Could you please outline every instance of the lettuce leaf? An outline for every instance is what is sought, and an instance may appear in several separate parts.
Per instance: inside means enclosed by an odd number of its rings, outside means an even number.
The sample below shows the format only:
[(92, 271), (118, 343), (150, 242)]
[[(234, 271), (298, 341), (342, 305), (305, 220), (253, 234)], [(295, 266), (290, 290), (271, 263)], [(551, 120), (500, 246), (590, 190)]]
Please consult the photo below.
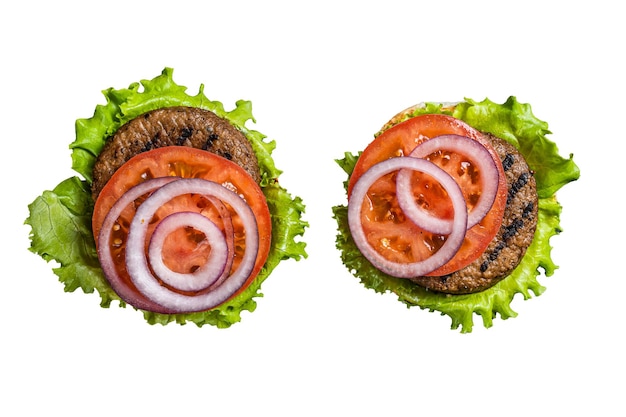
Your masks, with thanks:
[(80, 289), (86, 293), (99, 292), (102, 307), (109, 307), (112, 301), (118, 301), (121, 307), (127, 306), (110, 287), (99, 265), (91, 225), (93, 202), (90, 191), (94, 162), (107, 140), (121, 125), (146, 112), (168, 106), (192, 106), (209, 110), (228, 120), (249, 139), (257, 156), (262, 179), (261, 186), (266, 197), (272, 218), (272, 246), (266, 263), (252, 285), (232, 299), (214, 309), (204, 312), (171, 315), (143, 312), (145, 318), (150, 324), (176, 322), (181, 324), (192, 322), (199, 326), (210, 324), (224, 329), (240, 321), (242, 311), (254, 311), (256, 307), (255, 297), (261, 297), (260, 286), (280, 262), (289, 259), (299, 260), (307, 257), (306, 244), (297, 239), (304, 234), (308, 223), (302, 219), (306, 207), (300, 197), (294, 197), (276, 181), (282, 172), (276, 168), (271, 155), (276, 142), (267, 140), (266, 135), (246, 127), (247, 120), (254, 122), (251, 102), (242, 100), (237, 102), (234, 110), (226, 111), (221, 103), (207, 99), (202, 84), (197, 94), (192, 96), (186, 93), (186, 88), (173, 82), (173, 69), (165, 68), (161, 74), (153, 79), (131, 84), (128, 88), (103, 90), (107, 104), (97, 105), (92, 118), (76, 120), (76, 139), (69, 145), (72, 152), (72, 167), (82, 178), (76, 176), (66, 179), (51, 191), (45, 191), (29, 205), (29, 216), (25, 221), (31, 228), (29, 249), (47, 261), (55, 261), (59, 266), (53, 269), (68, 293)]
[[(450, 114), (485, 132), (489, 132), (513, 144), (520, 150), (535, 173), (539, 198), (537, 229), (533, 241), (519, 265), (509, 276), (492, 287), (479, 293), (464, 295), (448, 295), (429, 291), (408, 280), (392, 277), (377, 270), (359, 251), (350, 235), (347, 218), (347, 205), (333, 206), (333, 215), (338, 225), (336, 247), (340, 250), (342, 261), (351, 273), (366, 287), (380, 293), (392, 292), (405, 304), (449, 316), (452, 320), (451, 329), (461, 328), (461, 333), (470, 333), (473, 328), (475, 315), (482, 317), (483, 325), (488, 328), (493, 325), (493, 320), (498, 314), (503, 319), (517, 316), (510, 305), (515, 295), (519, 293), (526, 299), (540, 295), (545, 289), (537, 280), (541, 268), (546, 276), (551, 276), (557, 268), (551, 258), (550, 238), (561, 232), (560, 223), (561, 206), (556, 199), (556, 191), (566, 184), (579, 178), (580, 172), (571, 154), (569, 158), (561, 157), (555, 144), (545, 137), (549, 132), (547, 123), (536, 118), (533, 114), (529, 105), (518, 103), (515, 97), (510, 97), (504, 104), (497, 104), (487, 99), (481, 102), (466, 99), (451, 111), (445, 106), (435, 103), (427, 103), (398, 120), (395, 124), (421, 114)], [(337, 163), (350, 177), (359, 155), (347, 152)]]

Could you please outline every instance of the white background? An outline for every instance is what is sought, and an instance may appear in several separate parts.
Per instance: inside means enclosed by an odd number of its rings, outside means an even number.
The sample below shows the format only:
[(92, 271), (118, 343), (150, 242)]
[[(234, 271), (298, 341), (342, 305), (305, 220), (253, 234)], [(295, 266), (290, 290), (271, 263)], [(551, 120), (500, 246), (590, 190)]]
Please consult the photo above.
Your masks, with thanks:
[[(271, 415), (275, 416), (342, 415), (624, 415), (625, 367), (624, 355), (624, 212), (617, 199), (623, 191), (625, 65), (623, 61), (625, 30), (615, 2), (434, 2), (311, 2), (307, 4), (271, 2), (112, 1), (102, 2), (4, 2), (0, 8), (0, 108), (3, 170), (0, 309), (0, 416), (54, 415)], [(202, 82), (209, 97), (232, 109), (237, 99), (251, 100), (257, 123), (251, 126), (279, 142), (274, 155), (285, 188), (306, 200), (308, 260), (283, 262), (263, 287), (257, 310), (228, 330), (190, 325), (150, 326), (132, 309), (100, 309), (98, 296), (64, 292), (48, 264), (28, 250), (27, 203), (72, 174), (68, 145), (74, 138), (74, 119), (91, 117), (96, 104), (104, 104), (102, 90), (157, 76), (166, 65), (174, 68), (174, 80), (195, 94)], [(478, 317), (472, 334), (450, 330), (450, 318), (403, 306), (391, 295), (366, 290), (345, 270), (334, 247), (336, 227), (330, 207), (344, 202), (343, 173), (332, 160), (365, 147), (379, 127), (397, 112), (420, 101), (454, 101), (466, 97), (503, 102), (510, 94), (533, 106), (535, 116), (547, 121), (563, 156), (573, 153), (583, 176), (560, 191), (563, 233), (552, 240), (557, 273), (540, 281), (548, 291), (525, 302), (519, 295), (511, 305), (520, 315), (484, 330)]]

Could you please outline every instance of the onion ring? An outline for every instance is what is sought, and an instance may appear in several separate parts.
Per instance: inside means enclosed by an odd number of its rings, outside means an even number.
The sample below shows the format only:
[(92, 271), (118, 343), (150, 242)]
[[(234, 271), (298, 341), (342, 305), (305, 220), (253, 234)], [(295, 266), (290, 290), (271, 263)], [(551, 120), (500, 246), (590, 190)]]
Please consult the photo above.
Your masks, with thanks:
[[(408, 157), (424, 158), (433, 153), (443, 149), (464, 155), (478, 166), (483, 186), (478, 200), (468, 215), (467, 228), (468, 229), (479, 223), (489, 211), (493, 205), (498, 190), (499, 174), (495, 161), (487, 149), (477, 141), (464, 136), (449, 134), (434, 137), (421, 143), (412, 150)], [(404, 214), (416, 224), (425, 230), (437, 234), (450, 234), (453, 228), (452, 220), (440, 218), (432, 215), (416, 203), (411, 192), (411, 170), (403, 169), (398, 172), (396, 180), (398, 203)]]
[[(151, 300), (165, 308), (177, 312), (188, 312), (208, 310), (222, 303), (232, 296), (245, 283), (253, 269), (259, 246), (259, 240), (256, 219), (252, 210), (244, 200), (238, 195), (219, 184), (211, 181), (197, 178), (182, 178), (167, 184), (152, 193), (138, 208), (131, 222), (126, 247), (126, 267), (133, 283), (139, 291)], [(246, 248), (239, 266), (230, 277), (212, 291), (195, 295), (189, 295), (178, 293), (161, 285), (157, 279), (150, 270), (144, 248), (144, 244), (147, 234), (148, 224), (159, 207), (176, 197), (184, 194), (196, 194), (214, 196), (230, 206), (240, 216), (245, 232), (245, 240)]]
[(110, 209), (103, 222), (98, 237), (98, 255), (101, 266), (106, 277), (114, 291), (126, 302), (137, 308), (162, 313), (171, 313), (171, 310), (165, 308), (147, 299), (137, 297), (134, 289), (121, 277), (117, 271), (113, 257), (110, 249), (112, 230), (117, 220), (124, 209), (130, 204), (142, 196), (151, 192), (171, 182), (178, 180), (178, 177), (162, 177), (147, 180), (132, 187), (121, 196)]
[[(355, 243), (363, 255), (378, 269), (390, 275), (400, 278), (412, 278), (424, 275), (438, 268), (450, 260), (456, 253), (464, 240), (468, 216), (466, 203), (460, 188), (454, 179), (441, 168), (426, 159), (403, 157), (395, 157), (378, 163), (367, 170), (355, 183), (348, 206), (348, 221), (351, 233)], [(369, 243), (365, 234), (361, 220), (362, 206), (368, 190), (375, 181), (385, 175), (402, 169), (408, 169), (422, 172), (431, 176), (441, 184), (451, 198), (454, 211), (452, 229), (443, 245), (433, 254), (427, 258), (416, 262), (408, 263), (397, 263), (388, 260), (383, 256)]]
[[(232, 258), (232, 252), (229, 253), (225, 237), (219, 227), (208, 218), (197, 212), (178, 212), (169, 215), (162, 219), (155, 229), (150, 240), (148, 251), (149, 263), (156, 276), (171, 287), (183, 291), (197, 291), (205, 289), (212, 285), (223, 273), (227, 264), (228, 258)], [(209, 256), (205, 263), (193, 272), (185, 273), (176, 272), (167, 267), (163, 260), (162, 253), (165, 240), (171, 232), (184, 227), (191, 227), (205, 234), (206, 238), (210, 243), (211, 249)]]

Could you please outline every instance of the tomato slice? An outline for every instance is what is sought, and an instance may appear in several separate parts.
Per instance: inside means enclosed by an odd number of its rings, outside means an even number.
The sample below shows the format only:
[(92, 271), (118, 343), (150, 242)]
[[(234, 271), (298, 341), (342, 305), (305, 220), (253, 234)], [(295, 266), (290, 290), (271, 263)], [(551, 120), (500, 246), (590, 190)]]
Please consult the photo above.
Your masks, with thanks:
[[(348, 199), (356, 182), (372, 165), (390, 158), (409, 155), (417, 145), (433, 137), (450, 134), (465, 136), (477, 141), (487, 148), (495, 162), (499, 172), (498, 189), (494, 203), (485, 217), (477, 224), (468, 230), (461, 248), (450, 261), (428, 275), (440, 276), (452, 273), (468, 265), (481, 255), (496, 235), (501, 225), (506, 204), (507, 188), (506, 179), (500, 158), (483, 134), (460, 120), (450, 116), (437, 114), (429, 114), (411, 118), (385, 131), (366, 147), (356, 163), (348, 185)], [(418, 259), (426, 257), (437, 251), (445, 243), (446, 236), (434, 234), (421, 229), (403, 216), (395, 196), (395, 172), (378, 180), (369, 190), (367, 201), (362, 210), (361, 220), (370, 244), (392, 262), (414, 262)], [(470, 211), (481, 191), (481, 179), (477, 171), (477, 165), (463, 155), (447, 152), (433, 153), (427, 158), (448, 172), (459, 183)], [(451, 218), (453, 214), (451, 202), (442, 188), (425, 174), (413, 173), (413, 194), (421, 197), (420, 205), (441, 218)]]
[[(199, 178), (212, 181), (224, 186), (242, 197), (253, 211), (258, 226), (259, 238), (259, 250), (253, 270), (246, 282), (234, 295), (239, 294), (251, 283), (261, 270), (267, 258), (271, 243), (271, 221), (266, 199), (260, 187), (248, 173), (238, 165), (211, 152), (184, 146), (173, 146), (154, 149), (136, 155), (118, 169), (101, 191), (95, 204), (92, 222), (92, 227), (96, 243), (105, 218), (112, 207), (121, 196), (134, 186), (149, 179), (169, 176), (187, 178)], [(210, 252), (210, 246), (203, 238), (203, 234), (192, 229), (182, 229), (169, 234), (165, 241), (162, 255), (164, 263), (174, 272), (189, 273), (206, 259)], [(125, 243), (129, 225), (141, 201), (136, 201), (123, 210), (116, 224), (111, 245), (116, 270), (127, 286), (134, 289), (133, 296), (142, 299), (146, 299), (134, 286), (126, 271), (125, 262)], [(219, 209), (208, 199), (199, 195), (183, 195), (172, 200), (160, 208), (155, 217), (162, 218), (171, 213), (189, 211), (203, 214), (224, 230), (223, 220)], [(234, 243), (235, 255), (231, 270), (236, 270), (245, 248), (243, 227), (235, 211), (230, 209), (235, 239)], [(148, 243), (157, 223), (156, 220), (148, 229)]]

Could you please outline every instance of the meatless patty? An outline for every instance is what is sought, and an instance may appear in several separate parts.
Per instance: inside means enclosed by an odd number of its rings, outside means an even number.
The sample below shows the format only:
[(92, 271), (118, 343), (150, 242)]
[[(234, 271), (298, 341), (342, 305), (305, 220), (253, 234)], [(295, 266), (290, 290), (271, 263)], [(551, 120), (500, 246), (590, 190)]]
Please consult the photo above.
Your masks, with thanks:
[(502, 161), (508, 188), (508, 196), (502, 224), (495, 238), (490, 244), (482, 255), (465, 268), (451, 274), (439, 277), (420, 277), (413, 279), (418, 284), (431, 290), (441, 292), (453, 294), (463, 294), (479, 292), (491, 287), (511, 273), (519, 263), (533, 239), (537, 223), (538, 200), (535, 180), (532, 173), (523, 157), (514, 146), (492, 135), (486, 135)]
[(101, 190), (117, 169), (136, 154), (156, 148), (167, 146), (187, 146), (207, 150), (232, 161), (243, 167), (258, 183), (260, 179), (258, 161), (247, 138), (226, 120), (207, 110), (190, 107), (169, 107), (151, 111), (140, 116), (123, 125), (106, 143), (95, 163), (93, 172), (92, 195), (95, 201)]

